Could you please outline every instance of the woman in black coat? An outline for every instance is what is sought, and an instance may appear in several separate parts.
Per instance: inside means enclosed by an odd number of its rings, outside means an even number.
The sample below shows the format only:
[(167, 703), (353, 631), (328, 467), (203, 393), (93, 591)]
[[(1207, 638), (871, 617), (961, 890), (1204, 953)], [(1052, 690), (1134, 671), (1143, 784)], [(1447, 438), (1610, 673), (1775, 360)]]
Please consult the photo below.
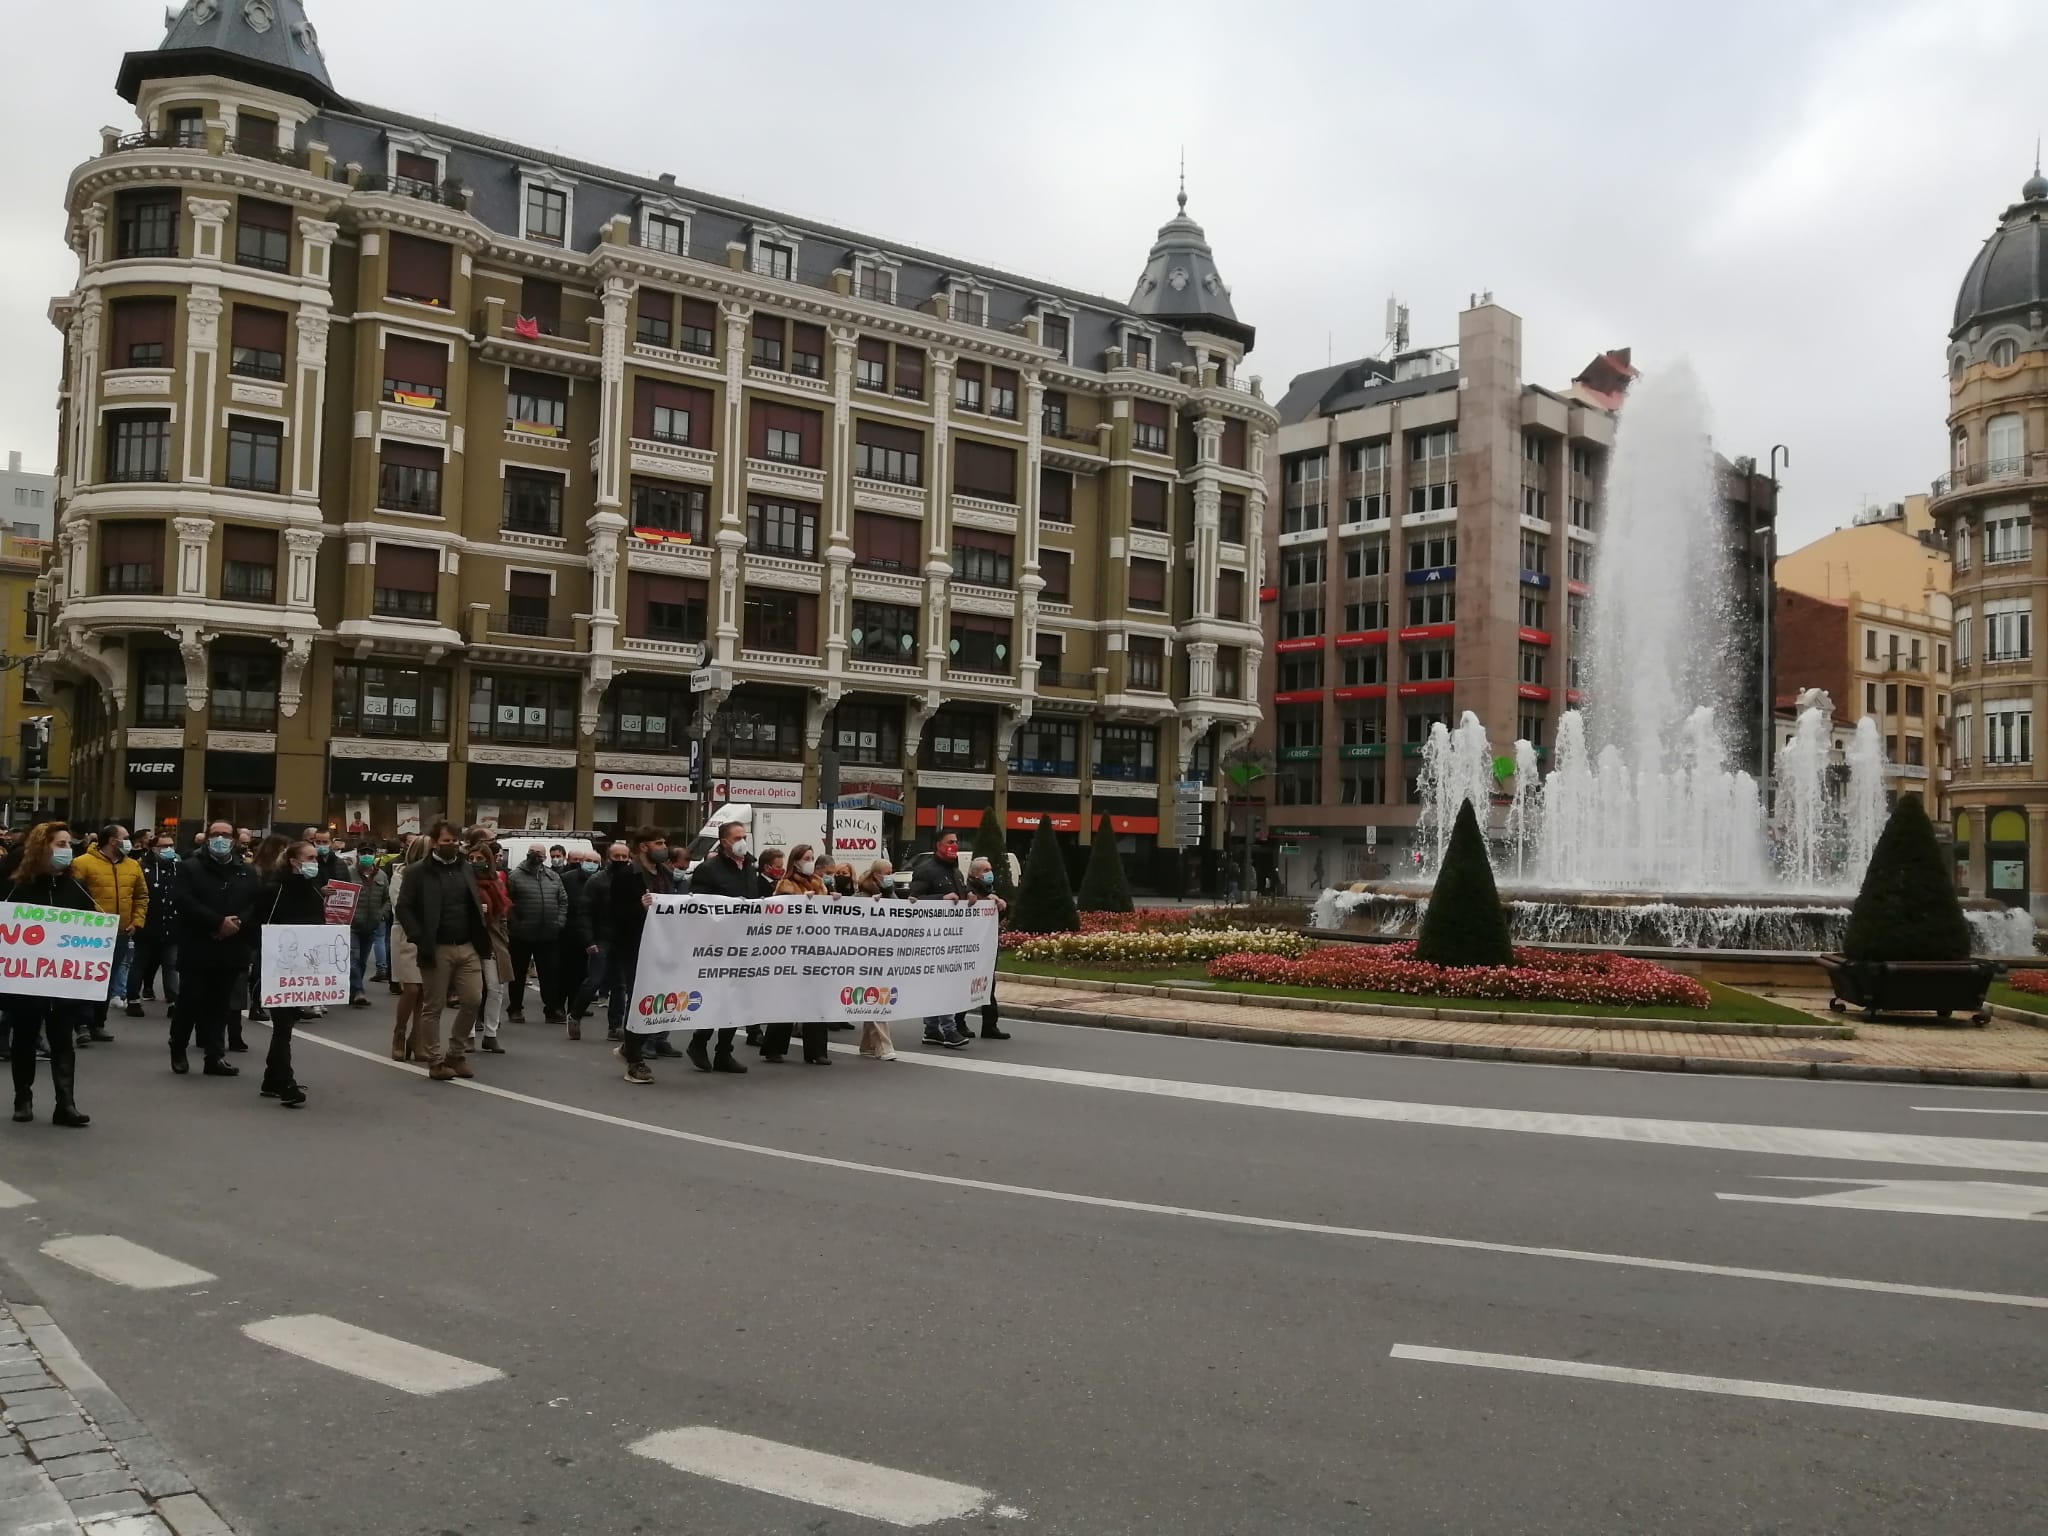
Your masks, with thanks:
[[(266, 925), (325, 926), (326, 916), (319, 851), (309, 840), (294, 842), (274, 866), (252, 908), (252, 971), (261, 978), (261, 928)], [(308, 1096), (295, 1079), (292, 1057), (292, 1030), (308, 1010), (280, 1005), (269, 1010), (271, 1037), (260, 1094), (277, 1099), (285, 1108), (303, 1107)]]
[[(33, 1090), (39, 1039), (47, 1042), (54, 1099), (51, 1124), (82, 1129), (90, 1119), (75, 1107), (74, 1018), (86, 1005), (73, 998), (17, 992), (6, 995), (14, 1092), (13, 1121), (22, 1122), (33, 1120)], [(3, 899), (35, 905), (96, 912), (97, 906), (81, 882), (69, 872), (73, 856), (71, 833), (59, 824), (43, 823), (33, 828), (24, 842)]]

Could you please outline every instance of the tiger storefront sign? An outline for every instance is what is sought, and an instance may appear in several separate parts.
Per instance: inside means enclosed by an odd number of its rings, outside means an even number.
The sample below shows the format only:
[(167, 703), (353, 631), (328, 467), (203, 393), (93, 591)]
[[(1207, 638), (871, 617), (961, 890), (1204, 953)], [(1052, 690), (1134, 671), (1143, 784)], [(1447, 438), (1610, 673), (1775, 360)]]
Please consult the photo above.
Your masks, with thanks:
[(779, 897), (750, 901), (695, 896), (660, 896), (648, 914), (626, 1025), (634, 1033), (733, 1027), (772, 1022), (852, 1022), (957, 1013), (980, 1006), (989, 998), (997, 955), (998, 909), (992, 899), (971, 903), (848, 900), (829, 897)]

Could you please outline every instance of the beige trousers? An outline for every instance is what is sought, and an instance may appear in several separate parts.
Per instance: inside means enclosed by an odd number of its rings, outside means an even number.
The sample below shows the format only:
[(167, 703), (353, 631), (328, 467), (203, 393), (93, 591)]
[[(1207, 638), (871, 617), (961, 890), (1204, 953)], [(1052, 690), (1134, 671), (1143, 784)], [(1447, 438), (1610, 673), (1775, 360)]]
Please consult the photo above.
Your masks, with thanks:
[(483, 970), (476, 948), (467, 942), (439, 945), (432, 966), (424, 968), (418, 1019), (415, 1029), (415, 1055), (435, 1064), (445, 1059), (441, 1033), (441, 1016), (451, 989), (456, 993), (460, 1004), (446, 1043), (445, 1058), (459, 1060), (467, 1054), (482, 1000)]

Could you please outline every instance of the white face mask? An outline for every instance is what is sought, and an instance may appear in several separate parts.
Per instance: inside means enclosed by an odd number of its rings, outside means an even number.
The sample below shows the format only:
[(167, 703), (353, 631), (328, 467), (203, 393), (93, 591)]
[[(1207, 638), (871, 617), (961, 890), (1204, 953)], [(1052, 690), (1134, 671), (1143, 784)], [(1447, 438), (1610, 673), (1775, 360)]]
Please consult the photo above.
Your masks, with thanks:
[(729, 856), (736, 862), (744, 859), (749, 851), (749, 842), (745, 837), (731, 843), (728, 848)]
[(813, 874), (816, 866), (815, 860), (809, 859), (798, 860), (795, 867), (799, 874), (807, 877)]

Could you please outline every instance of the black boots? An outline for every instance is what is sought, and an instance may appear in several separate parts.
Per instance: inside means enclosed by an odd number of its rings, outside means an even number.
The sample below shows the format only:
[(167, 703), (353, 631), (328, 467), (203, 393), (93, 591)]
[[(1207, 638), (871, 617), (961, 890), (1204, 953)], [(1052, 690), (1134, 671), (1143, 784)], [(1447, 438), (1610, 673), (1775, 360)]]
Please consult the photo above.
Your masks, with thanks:
[(19, 1124), (33, 1121), (32, 1095), (17, 1092), (14, 1099), (12, 1119)]
[(721, 1045), (713, 1057), (710, 1070), (714, 1072), (743, 1074), (749, 1069), (735, 1058), (730, 1045)]
[(77, 1109), (74, 1100), (75, 1078), (75, 1060), (52, 1058), (51, 1073), (55, 1105), (50, 1122), (59, 1127), (82, 1128), (90, 1123), (89, 1117)]

